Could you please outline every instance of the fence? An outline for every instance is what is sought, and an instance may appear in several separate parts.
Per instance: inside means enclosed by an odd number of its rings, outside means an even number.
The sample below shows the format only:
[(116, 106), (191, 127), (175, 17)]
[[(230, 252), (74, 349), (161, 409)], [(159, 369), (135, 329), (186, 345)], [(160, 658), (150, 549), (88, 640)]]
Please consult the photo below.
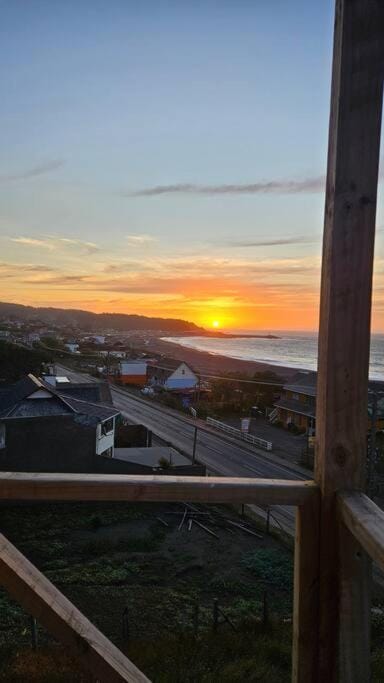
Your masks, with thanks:
[(272, 449), (272, 442), (268, 441), (247, 433), (239, 430), (231, 426), (212, 418), (207, 417), (207, 424), (208, 424), (220, 430), (224, 431), (233, 435), (243, 440), (258, 446), (266, 450), (271, 451)]

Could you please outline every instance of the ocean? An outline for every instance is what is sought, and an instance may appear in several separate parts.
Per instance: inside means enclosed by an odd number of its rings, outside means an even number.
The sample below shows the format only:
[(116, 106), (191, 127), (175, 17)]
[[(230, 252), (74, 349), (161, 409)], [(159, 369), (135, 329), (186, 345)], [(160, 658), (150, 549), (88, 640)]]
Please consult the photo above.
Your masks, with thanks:
[[(276, 339), (250, 338), (231, 338), (227, 339), (204, 337), (168, 337), (163, 339), (189, 348), (210, 353), (248, 361), (258, 361), (293, 368), (313, 370), (317, 370), (317, 335), (308, 333), (272, 332), (280, 338)], [(371, 379), (384, 380), (384, 334), (376, 334), (371, 337), (370, 369), (369, 374)], [(252, 334), (249, 330), (246, 334)]]

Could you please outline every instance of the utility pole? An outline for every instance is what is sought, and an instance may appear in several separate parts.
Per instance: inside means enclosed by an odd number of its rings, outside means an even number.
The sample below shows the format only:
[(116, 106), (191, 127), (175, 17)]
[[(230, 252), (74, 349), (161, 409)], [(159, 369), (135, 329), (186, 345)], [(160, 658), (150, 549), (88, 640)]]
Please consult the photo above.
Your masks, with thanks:
[(190, 411), (195, 420), (194, 433), (193, 447), (192, 454), (192, 463), (194, 466), (196, 457), (197, 435), (198, 428), (197, 423), (197, 410), (191, 406)]

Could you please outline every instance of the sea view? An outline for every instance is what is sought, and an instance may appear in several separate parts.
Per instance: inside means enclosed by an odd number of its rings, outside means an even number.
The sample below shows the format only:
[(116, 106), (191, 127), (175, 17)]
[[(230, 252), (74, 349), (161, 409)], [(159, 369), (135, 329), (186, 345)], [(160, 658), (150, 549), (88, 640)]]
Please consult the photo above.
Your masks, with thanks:
[[(275, 339), (267, 338), (236, 338), (186, 337), (168, 337), (164, 340), (189, 348), (217, 355), (221, 355), (233, 358), (250, 361), (258, 361), (286, 367), (316, 370), (317, 366), (317, 334), (280, 332), (273, 332), (279, 338)], [(371, 336), (370, 379), (384, 380), (384, 334), (376, 334)], [(262, 334), (259, 332), (248, 332), (246, 334)]]

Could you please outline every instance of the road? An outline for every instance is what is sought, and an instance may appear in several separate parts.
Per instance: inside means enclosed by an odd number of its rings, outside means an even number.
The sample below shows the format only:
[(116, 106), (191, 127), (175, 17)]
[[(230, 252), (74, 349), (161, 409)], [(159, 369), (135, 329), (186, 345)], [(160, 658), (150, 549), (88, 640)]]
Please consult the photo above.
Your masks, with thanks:
[[(237, 439), (226, 434), (218, 433), (201, 421), (197, 421), (199, 425), (196, 456), (210, 470), (220, 475), (288, 479), (305, 479), (310, 478), (301, 467), (292, 465), (273, 454), (257, 449), (253, 446), (244, 444)], [(110, 385), (114, 404), (130, 422), (143, 424), (155, 434), (186, 454), (191, 454), (195, 423), (193, 419), (184, 416), (173, 410), (157, 405), (150, 399), (144, 399), (124, 389)], [(272, 511), (277, 525), (281, 525), (290, 535), (294, 533), (294, 507), (275, 506)], [(78, 381), (98, 381), (92, 377), (71, 371), (63, 366), (55, 366), (60, 374), (70, 374)], [(265, 516), (265, 512), (260, 511), (261, 516)]]

